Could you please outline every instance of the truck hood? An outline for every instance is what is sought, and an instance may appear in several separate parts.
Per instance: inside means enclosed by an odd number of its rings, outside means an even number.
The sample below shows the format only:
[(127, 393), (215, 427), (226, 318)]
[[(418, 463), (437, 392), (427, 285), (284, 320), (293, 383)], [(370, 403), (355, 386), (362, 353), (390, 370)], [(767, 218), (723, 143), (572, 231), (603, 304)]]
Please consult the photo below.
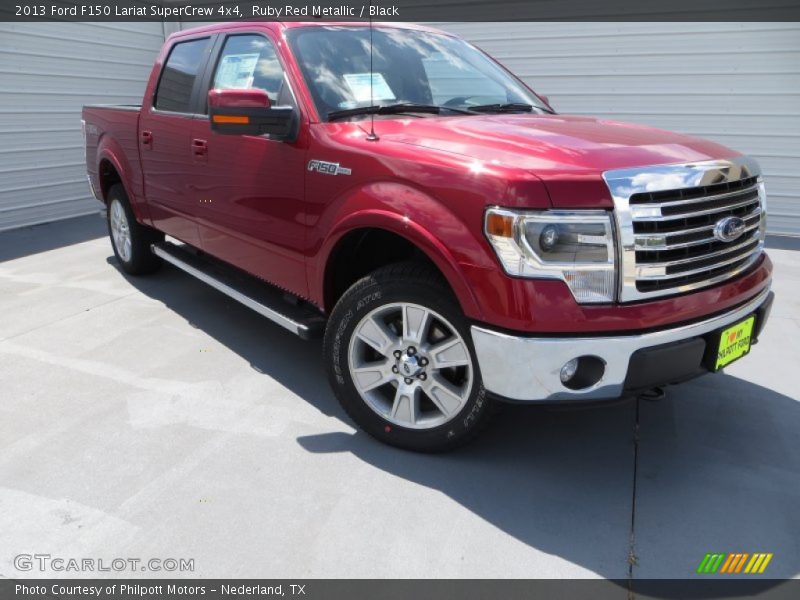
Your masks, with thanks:
[[(540, 178), (547, 188), (553, 205), (557, 207), (576, 206), (575, 193), (582, 182), (596, 190), (602, 182), (602, 172), (609, 170), (654, 165), (694, 162), (733, 157), (739, 153), (712, 142), (650, 127), (594, 118), (558, 115), (510, 114), (381, 120), (374, 123), (382, 141), (406, 144), (457, 154), (491, 165), (527, 170)], [(578, 203), (611, 205), (607, 190), (603, 187), (605, 197)]]

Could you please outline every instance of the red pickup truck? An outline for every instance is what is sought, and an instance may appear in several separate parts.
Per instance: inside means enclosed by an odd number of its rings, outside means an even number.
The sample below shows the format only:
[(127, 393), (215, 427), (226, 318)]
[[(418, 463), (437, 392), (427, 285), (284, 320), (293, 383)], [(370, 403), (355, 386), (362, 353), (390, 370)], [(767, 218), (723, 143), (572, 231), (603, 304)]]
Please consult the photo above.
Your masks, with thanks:
[(166, 260), (303, 337), (324, 335), (324, 356), (334, 392), (348, 414), (366, 431), (388, 444), (421, 451), (447, 450), (473, 437), (487, 419), (492, 401), (565, 402), (618, 398), (719, 370), (747, 353), (768, 319), (772, 264), (763, 249), (766, 229), (765, 189), (757, 162), (719, 144), (643, 126), (556, 113), (547, 101), (486, 54), (457, 37), (430, 28), (394, 24), (250, 22), (207, 26), (170, 35), (153, 67), (141, 106), (86, 106), (83, 112), (88, 177), (95, 197), (106, 205), (111, 242), (120, 266), (131, 275), (151, 272)]

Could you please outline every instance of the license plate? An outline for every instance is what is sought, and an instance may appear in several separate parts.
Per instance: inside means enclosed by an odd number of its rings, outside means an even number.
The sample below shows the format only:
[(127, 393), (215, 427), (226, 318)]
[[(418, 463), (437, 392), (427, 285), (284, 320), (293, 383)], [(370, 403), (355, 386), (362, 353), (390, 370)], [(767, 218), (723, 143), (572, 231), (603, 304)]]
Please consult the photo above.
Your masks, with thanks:
[(714, 371), (718, 370), (724, 367), (747, 354), (750, 350), (752, 334), (755, 320), (755, 316), (751, 316), (746, 319), (722, 331), (720, 337)]

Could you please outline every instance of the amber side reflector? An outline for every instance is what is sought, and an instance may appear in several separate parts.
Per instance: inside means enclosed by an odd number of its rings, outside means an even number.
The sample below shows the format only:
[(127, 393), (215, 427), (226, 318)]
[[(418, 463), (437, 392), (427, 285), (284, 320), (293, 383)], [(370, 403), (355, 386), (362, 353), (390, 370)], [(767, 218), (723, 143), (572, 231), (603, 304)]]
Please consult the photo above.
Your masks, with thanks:
[(491, 235), (503, 237), (513, 237), (513, 218), (510, 216), (493, 213), (489, 213), (487, 217), (486, 226), (487, 233)]
[(213, 115), (213, 122), (217, 123), (236, 124), (249, 124), (249, 117), (245, 116), (216, 115)]

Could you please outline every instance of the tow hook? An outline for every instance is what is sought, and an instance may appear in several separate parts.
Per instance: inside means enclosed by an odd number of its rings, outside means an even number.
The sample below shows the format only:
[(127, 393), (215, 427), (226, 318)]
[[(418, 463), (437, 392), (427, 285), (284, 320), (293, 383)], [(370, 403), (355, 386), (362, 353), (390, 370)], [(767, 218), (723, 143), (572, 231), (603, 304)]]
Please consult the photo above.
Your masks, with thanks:
[(639, 399), (652, 402), (657, 402), (664, 399), (666, 397), (666, 393), (663, 387), (659, 387), (657, 386), (643, 392), (638, 395)]

